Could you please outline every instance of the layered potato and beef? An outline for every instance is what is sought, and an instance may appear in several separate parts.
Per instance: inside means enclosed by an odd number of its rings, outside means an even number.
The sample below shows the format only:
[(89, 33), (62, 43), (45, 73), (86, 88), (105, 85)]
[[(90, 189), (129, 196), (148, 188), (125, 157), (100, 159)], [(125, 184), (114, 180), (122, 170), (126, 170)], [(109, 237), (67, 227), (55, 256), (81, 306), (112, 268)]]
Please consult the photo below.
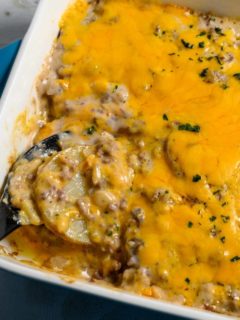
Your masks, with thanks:
[(41, 75), (38, 87), (42, 103), (42, 119), (35, 143), (56, 133), (67, 132), (61, 140), (62, 150), (48, 157), (19, 161), (10, 182), (10, 192), (13, 204), (20, 209), (21, 222), (27, 226), (18, 230), (9, 238), (20, 253), (24, 252), (33, 258), (37, 266), (76, 278), (85, 278), (92, 281), (104, 281), (112, 285), (148, 296), (224, 313), (240, 314), (240, 90), (240, 25), (238, 21), (206, 14), (200, 14), (182, 7), (160, 4), (156, 1), (133, 0), (76, 1), (66, 12), (60, 24), (60, 32), (48, 66)]

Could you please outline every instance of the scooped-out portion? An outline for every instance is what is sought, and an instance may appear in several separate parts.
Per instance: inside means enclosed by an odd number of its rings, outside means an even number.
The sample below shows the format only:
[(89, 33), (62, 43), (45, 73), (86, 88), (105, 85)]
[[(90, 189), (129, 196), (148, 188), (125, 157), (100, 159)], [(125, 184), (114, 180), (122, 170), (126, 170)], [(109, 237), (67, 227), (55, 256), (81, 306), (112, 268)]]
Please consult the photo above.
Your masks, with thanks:
[(98, 281), (147, 296), (227, 314), (240, 315), (240, 142), (240, 21), (198, 12), (183, 7), (160, 4), (156, 1), (134, 0), (114, 0), (92, 1), (76, 0), (61, 18), (59, 36), (54, 46), (50, 62), (39, 77), (38, 90), (42, 105), (42, 117), (34, 144), (60, 132), (69, 132), (60, 138), (61, 148), (44, 157), (22, 158), (16, 162), (9, 181), (10, 202), (19, 210), (22, 227), (8, 237), (16, 252), (31, 257), (37, 266), (74, 278), (84, 278), (90, 281)]

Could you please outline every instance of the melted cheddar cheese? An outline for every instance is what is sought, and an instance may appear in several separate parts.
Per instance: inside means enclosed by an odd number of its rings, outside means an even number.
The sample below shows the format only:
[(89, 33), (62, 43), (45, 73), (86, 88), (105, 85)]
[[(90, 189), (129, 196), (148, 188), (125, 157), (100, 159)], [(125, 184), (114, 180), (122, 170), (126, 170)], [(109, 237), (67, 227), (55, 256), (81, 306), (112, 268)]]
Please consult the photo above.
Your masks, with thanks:
[[(52, 98), (48, 106), (49, 120), (39, 131), (36, 142), (58, 131), (70, 130), (77, 135), (86, 130), (107, 131), (115, 136), (129, 153), (128, 161), (134, 170), (134, 176), (131, 188), (125, 195), (127, 201), (127, 213), (136, 208), (144, 212), (144, 219), (136, 229), (128, 231), (143, 242), (137, 250), (138, 265), (134, 270), (130, 281), (127, 273), (123, 274), (121, 286), (145, 295), (180, 301), (188, 305), (195, 305), (222, 312), (239, 312), (240, 305), (235, 298), (232, 308), (228, 304), (227, 292), (236, 292), (240, 287), (240, 86), (240, 22), (209, 15), (201, 15), (181, 7), (160, 4), (154, 1), (134, 0), (107, 0), (93, 5), (94, 9), (84, 1), (78, 0), (67, 10), (60, 23), (61, 32), (58, 43), (61, 65), (57, 71), (57, 78), (54, 82), (59, 91), (44, 95)], [(134, 131), (135, 122), (129, 122), (130, 134), (122, 134), (111, 127), (107, 121), (94, 116), (99, 107), (99, 102), (108, 91), (108, 96), (117, 92), (121, 86), (127, 89), (127, 109), (133, 119), (140, 122), (143, 129)], [(11, 236), (21, 249), (23, 242), (29, 244), (34, 236), (26, 227)], [(36, 241), (33, 250), (47, 253), (40, 241), (36, 247)], [(78, 252), (79, 248), (66, 243), (70, 251)], [(50, 250), (52, 254), (61, 251), (61, 246)], [(126, 101), (115, 101), (113, 105), (125, 105)], [(125, 227), (131, 229), (131, 223), (127, 222)], [(129, 219), (128, 213), (122, 221)], [(66, 268), (65, 274), (72, 273)], [(118, 174), (116, 166), (113, 171)]]

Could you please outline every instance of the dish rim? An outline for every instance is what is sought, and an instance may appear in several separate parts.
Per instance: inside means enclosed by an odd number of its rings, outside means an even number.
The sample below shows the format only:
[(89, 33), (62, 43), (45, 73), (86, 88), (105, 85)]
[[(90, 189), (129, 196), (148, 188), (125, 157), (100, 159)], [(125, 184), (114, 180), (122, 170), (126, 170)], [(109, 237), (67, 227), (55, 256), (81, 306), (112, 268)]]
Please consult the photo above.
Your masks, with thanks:
[[(12, 258), (0, 256), (0, 268), (22, 276), (72, 289), (104, 298), (130, 304), (135, 306), (142, 307), (161, 312), (190, 319), (205, 320), (229, 320), (237, 319), (237, 317), (224, 315), (191, 307), (179, 305), (169, 302), (146, 297), (130, 293), (126, 291), (115, 288), (106, 287), (102, 285), (89, 283), (84, 280), (78, 280), (73, 283), (69, 283), (61, 279), (61, 275), (37, 268), (33, 266), (29, 266)], [(9, 77), (0, 102), (0, 119), (3, 114), (3, 110), (8, 104), (8, 98), (13, 88), (13, 82), (15, 82), (18, 74), (18, 70), (22, 62), (22, 58), (30, 48), (30, 45), (34, 38), (35, 26), (45, 7), (48, 0), (41, 0), (38, 6), (33, 19), (26, 35), (22, 43)], [(64, 0), (71, 4), (72, 0)], [(50, 52), (46, 52), (46, 58), (49, 53)]]

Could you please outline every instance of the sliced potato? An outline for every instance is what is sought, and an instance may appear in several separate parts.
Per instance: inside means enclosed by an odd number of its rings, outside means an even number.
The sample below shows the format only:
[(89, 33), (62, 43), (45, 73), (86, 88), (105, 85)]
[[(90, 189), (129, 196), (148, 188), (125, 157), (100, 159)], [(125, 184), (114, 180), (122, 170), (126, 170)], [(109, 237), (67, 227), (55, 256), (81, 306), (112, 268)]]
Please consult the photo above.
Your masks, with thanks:
[(39, 168), (37, 177), (35, 183), (34, 194), (37, 205), (42, 218), (46, 226), (54, 232), (64, 237), (68, 240), (79, 243), (86, 244), (90, 243), (85, 219), (81, 214), (77, 206), (77, 200), (86, 193), (87, 187), (87, 179), (80, 173), (84, 172), (84, 161), (86, 152), (89, 147), (76, 146), (60, 152), (57, 155), (53, 156), (51, 160)]
[(11, 198), (11, 204), (15, 207), (20, 209), (19, 215), (21, 224), (24, 225), (32, 224), (35, 225), (39, 225), (43, 223), (37, 211), (36, 206), (32, 198), (32, 190), (31, 186), (35, 178), (36, 173), (39, 166), (43, 160), (41, 159), (36, 159), (29, 161), (25, 159), (21, 159), (17, 164), (14, 169), (12, 175), (9, 182), (9, 187), (8, 191)]

